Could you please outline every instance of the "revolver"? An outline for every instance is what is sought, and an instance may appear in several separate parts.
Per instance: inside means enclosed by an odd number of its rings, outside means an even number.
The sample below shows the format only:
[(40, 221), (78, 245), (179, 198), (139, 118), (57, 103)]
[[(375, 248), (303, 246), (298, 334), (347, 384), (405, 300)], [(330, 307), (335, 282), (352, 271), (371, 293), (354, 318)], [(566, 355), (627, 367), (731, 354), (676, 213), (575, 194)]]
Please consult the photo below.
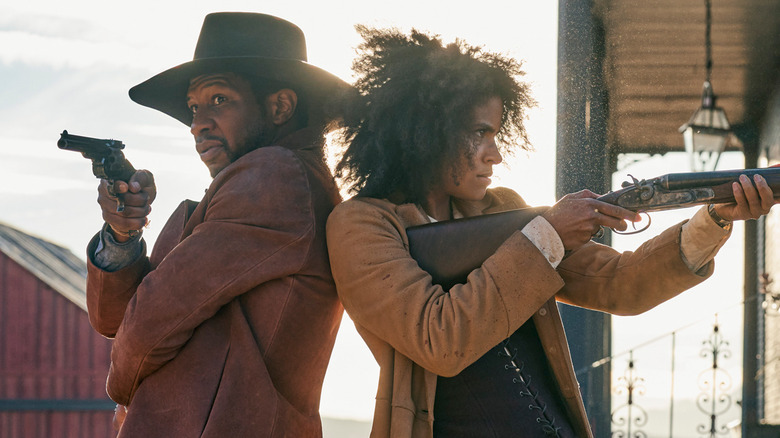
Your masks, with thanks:
[(136, 171), (132, 164), (127, 160), (122, 152), (124, 145), (121, 141), (110, 139), (100, 139), (70, 134), (64, 129), (56, 145), (61, 149), (79, 152), (86, 158), (92, 160), (92, 170), (95, 177), (108, 180), (108, 194), (117, 198), (117, 212), (124, 212), (124, 202), (121, 195), (117, 195), (115, 185), (117, 181), (127, 182)]

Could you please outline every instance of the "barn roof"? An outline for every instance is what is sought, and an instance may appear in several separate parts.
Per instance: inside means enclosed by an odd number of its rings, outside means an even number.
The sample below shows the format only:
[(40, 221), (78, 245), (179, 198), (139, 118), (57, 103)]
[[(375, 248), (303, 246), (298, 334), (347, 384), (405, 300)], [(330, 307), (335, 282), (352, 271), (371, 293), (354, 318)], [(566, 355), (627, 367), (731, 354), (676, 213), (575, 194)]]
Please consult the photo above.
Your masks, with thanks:
[(20, 265), (63, 296), (86, 311), (86, 264), (71, 252), (60, 246), (40, 238), (31, 235), (0, 222), (0, 251)]

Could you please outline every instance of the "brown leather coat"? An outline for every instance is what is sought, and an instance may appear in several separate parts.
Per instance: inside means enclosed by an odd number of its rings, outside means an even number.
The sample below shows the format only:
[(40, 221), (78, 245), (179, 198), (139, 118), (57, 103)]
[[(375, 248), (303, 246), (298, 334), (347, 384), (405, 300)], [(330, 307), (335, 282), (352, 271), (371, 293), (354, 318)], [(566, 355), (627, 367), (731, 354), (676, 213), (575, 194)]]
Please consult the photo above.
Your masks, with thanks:
[[(321, 425), (318, 411), (321, 387), (342, 314), (329, 269), (324, 236), (325, 218), (340, 199), (333, 180), (322, 159), (320, 134), (299, 130), (277, 146), (265, 147), (244, 155), (216, 176), (199, 205), (186, 200), (169, 220), (159, 237), (150, 257), (143, 256), (119, 272), (107, 272), (88, 264), (88, 304), (91, 323), (102, 335), (115, 338), (106, 390), (114, 401), (129, 406), (120, 437), (321, 437)], [(94, 240), (87, 253), (94, 254)]]
[[(521, 232), (514, 233), (482, 266), (471, 273), (466, 284), (457, 285), (447, 291), (431, 283), (431, 278), (409, 255), (406, 227), (430, 222), (424, 212), (412, 204), (397, 205), (386, 200), (355, 198), (336, 206), (328, 221), (327, 234), (333, 274), (342, 303), (381, 367), (371, 437), (376, 438), (431, 438), (437, 375), (454, 376), (516, 330), (529, 318), (533, 319), (578, 436), (592, 437), (555, 299), (590, 308), (624, 314), (640, 313), (701, 282), (712, 273), (712, 261), (694, 275), (680, 256), (680, 223), (647, 242), (634, 252), (619, 253), (611, 248), (591, 242), (569, 255), (556, 270)], [(466, 217), (526, 206), (521, 198), (509, 189), (494, 189), (480, 202), (458, 202), (457, 207)]]

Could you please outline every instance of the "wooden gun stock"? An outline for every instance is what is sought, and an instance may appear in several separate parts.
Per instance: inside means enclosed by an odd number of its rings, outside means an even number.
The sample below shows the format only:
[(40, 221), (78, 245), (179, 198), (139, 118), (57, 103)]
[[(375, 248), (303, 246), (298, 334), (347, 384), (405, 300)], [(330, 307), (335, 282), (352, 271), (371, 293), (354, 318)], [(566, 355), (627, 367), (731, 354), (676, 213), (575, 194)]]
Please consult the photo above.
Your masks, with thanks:
[(432, 275), (434, 283), (448, 289), (454, 285), (465, 282), (469, 273), (478, 267), (499, 248), (501, 244), (515, 232), (521, 229), (535, 217), (545, 212), (550, 207), (534, 207), (513, 210), (461, 219), (444, 221), (406, 228), (411, 256), (416, 260), (421, 268)]

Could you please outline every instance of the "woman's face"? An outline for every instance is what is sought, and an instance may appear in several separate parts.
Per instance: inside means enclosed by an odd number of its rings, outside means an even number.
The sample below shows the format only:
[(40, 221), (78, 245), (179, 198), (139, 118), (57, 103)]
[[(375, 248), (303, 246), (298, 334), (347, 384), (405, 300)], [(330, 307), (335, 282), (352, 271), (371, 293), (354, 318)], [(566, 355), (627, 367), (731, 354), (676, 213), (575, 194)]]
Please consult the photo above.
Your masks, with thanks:
[(503, 112), (503, 105), (500, 98), (494, 97), (475, 108), (469, 123), (465, 127), (465, 137), (466, 141), (459, 163), (444, 170), (442, 185), (442, 189), (448, 196), (460, 199), (479, 201), (485, 196), (487, 187), (491, 184), (491, 177), (493, 173), (493, 166), (502, 162), (502, 157), (496, 145), (496, 136), (500, 128)]

